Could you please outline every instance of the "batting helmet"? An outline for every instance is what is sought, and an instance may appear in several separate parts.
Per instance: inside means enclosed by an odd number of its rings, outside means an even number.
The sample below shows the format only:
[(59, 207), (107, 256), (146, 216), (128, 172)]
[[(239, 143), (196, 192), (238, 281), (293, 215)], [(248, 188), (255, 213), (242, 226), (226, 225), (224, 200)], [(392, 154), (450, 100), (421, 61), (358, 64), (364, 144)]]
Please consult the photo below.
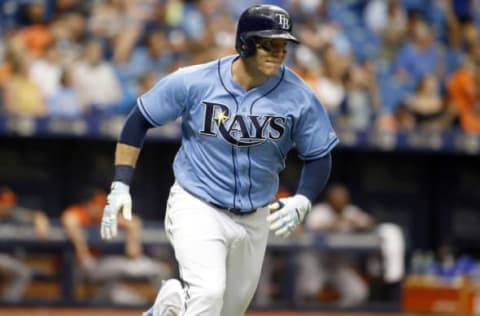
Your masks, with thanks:
[(278, 39), (284, 39), (298, 43), (298, 39), (292, 34), (292, 21), (288, 12), (280, 7), (273, 5), (254, 5), (245, 10), (241, 15), (238, 22), (235, 47), (241, 57), (248, 57), (253, 55), (256, 49), (255, 37)]

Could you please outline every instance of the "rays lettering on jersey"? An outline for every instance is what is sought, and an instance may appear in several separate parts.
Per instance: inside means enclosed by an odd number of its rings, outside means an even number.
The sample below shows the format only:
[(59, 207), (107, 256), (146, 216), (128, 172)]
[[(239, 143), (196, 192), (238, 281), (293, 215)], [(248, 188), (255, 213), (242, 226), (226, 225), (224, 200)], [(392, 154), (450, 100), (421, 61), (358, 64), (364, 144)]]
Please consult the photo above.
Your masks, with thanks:
[(211, 136), (217, 136), (217, 132), (230, 144), (242, 147), (258, 145), (266, 141), (267, 139), (276, 140), (280, 139), (284, 135), (286, 118), (285, 117), (269, 115), (257, 115), (235, 114), (232, 118), (228, 107), (222, 104), (203, 101), (205, 107), (203, 128), (200, 132), (200, 134)]

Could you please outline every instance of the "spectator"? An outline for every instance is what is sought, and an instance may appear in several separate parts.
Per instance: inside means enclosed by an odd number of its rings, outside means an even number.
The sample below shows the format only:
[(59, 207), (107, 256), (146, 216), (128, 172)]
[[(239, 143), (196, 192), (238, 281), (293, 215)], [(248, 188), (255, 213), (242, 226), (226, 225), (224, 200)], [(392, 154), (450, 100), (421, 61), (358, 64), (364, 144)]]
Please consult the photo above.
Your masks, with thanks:
[(430, 29), (424, 21), (415, 24), (413, 28), (413, 36), (412, 40), (406, 43), (404, 47), (400, 50), (395, 63), (395, 69), (397, 78), (406, 85), (410, 87), (414, 87), (427, 75), (434, 74), (443, 79), (444, 68), (443, 70), (443, 49), (435, 42)]
[(60, 84), (60, 78), (62, 71), (62, 66), (59, 61), (60, 59), (60, 55), (57, 46), (53, 43), (46, 48), (43, 56), (32, 61), (29, 71), (29, 76), (39, 87), (41, 91), (44, 98), (48, 98), (55, 94), (59, 88)]
[(6, 113), (11, 115), (29, 117), (44, 117), (47, 113), (45, 104), (45, 100), (39, 87), (36, 82), (29, 77), (29, 61), (26, 55), (15, 55), (10, 62), (11, 72), (9, 79), (4, 85), (5, 105), (4, 105)]
[(96, 1), (93, 6), (88, 19), (87, 26), (90, 34), (98, 38), (109, 40), (120, 34), (127, 27), (129, 22), (126, 6), (127, 1)]
[(454, 72), (448, 81), (448, 88), (449, 106), (451, 111), (458, 114), (461, 127), (465, 132), (472, 133), (480, 133), (480, 101), (479, 97), (480, 91), (480, 63), (469, 57), (466, 57), (461, 68)]
[(59, 61), (62, 66), (70, 66), (81, 57), (84, 43), (84, 39), (86, 35), (85, 26), (86, 22), (84, 16), (77, 12), (69, 12), (59, 16), (50, 24), (50, 28), (54, 42), (60, 55)]
[(333, 46), (327, 45), (324, 50), (322, 63), (324, 70), (319, 80), (317, 81), (315, 89), (320, 100), (330, 115), (335, 118), (340, 114), (340, 106), (345, 99), (346, 95), (345, 83), (344, 82), (344, 77), (348, 70), (349, 65), (349, 61), (347, 61), (337, 52)]
[[(354, 306), (365, 302), (368, 296), (368, 288), (364, 281), (354, 267), (354, 263), (348, 255), (325, 253), (320, 254), (304, 253), (299, 256), (299, 273), (296, 287), (299, 300), (308, 301), (316, 300), (320, 292), (327, 283), (331, 284), (339, 296), (338, 305), (345, 307)], [(337, 184), (329, 186), (326, 191), (326, 202), (315, 205), (305, 221), (305, 231), (324, 232), (335, 232), (350, 233), (372, 229), (374, 221), (372, 217), (355, 205), (351, 204), (349, 191), (345, 186)]]
[(416, 128), (441, 131), (445, 129), (444, 117), (445, 109), (442, 97), (440, 93), (440, 87), (438, 79), (433, 73), (423, 78), (420, 82), (415, 92), (406, 99), (405, 103), (407, 112), (411, 115)]
[(144, 256), (141, 241), (141, 220), (136, 216), (129, 222), (119, 217), (120, 227), (126, 230), (125, 251), (124, 255), (100, 255), (100, 251), (90, 245), (87, 238), (88, 228), (92, 228), (96, 233), (101, 220), (103, 210), (106, 204), (106, 195), (104, 191), (96, 188), (89, 188), (84, 194), (81, 203), (68, 206), (62, 214), (61, 220), (69, 238), (73, 244), (82, 276), (86, 282), (99, 283), (101, 287), (95, 297), (100, 300), (105, 300), (110, 302), (130, 305), (146, 304), (148, 300), (138, 293), (121, 284), (122, 278), (129, 277), (139, 277), (148, 278), (154, 281), (159, 276), (168, 278), (170, 274), (169, 267), (148, 257)]
[(356, 130), (365, 130), (370, 126), (380, 107), (379, 97), (374, 65), (371, 63), (364, 65), (353, 65), (349, 70), (346, 80), (346, 97), (342, 105), (341, 114), (342, 114), (339, 118), (339, 125)]
[(406, 29), (406, 22), (407, 18), (405, 10), (399, 0), (374, 0), (368, 2), (365, 8), (364, 15), (365, 22), (369, 30), (381, 35), (388, 33), (403, 34)]
[(111, 63), (104, 60), (104, 50), (103, 45), (98, 39), (91, 39), (86, 44), (84, 48), (84, 56), (80, 61), (73, 65), (72, 74), (73, 86), (80, 94), (83, 103), (89, 111), (97, 112), (105, 112), (112, 111), (118, 104), (121, 100), (122, 95), (121, 84), (115, 73), (114, 69)]
[[(401, 126), (398, 126), (395, 114), (404, 101), (415, 89), (423, 78), (428, 75), (434, 75), (438, 78), (443, 78), (444, 72), (444, 52), (443, 47), (439, 45), (434, 41), (431, 30), (422, 19), (415, 14), (410, 14), (409, 24), (411, 28), (411, 39), (404, 44), (397, 55), (392, 67), (384, 67), (383, 72), (379, 74), (378, 80), (380, 93), (382, 101), (382, 110), (377, 122), (377, 128), (383, 131), (395, 132), (401, 130)], [(393, 72), (388, 68), (392, 68)]]
[(325, 71), (320, 59), (312, 49), (307, 47), (303, 45), (299, 45), (296, 51), (294, 58), (294, 66), (295, 70), (310, 87), (321, 100), (322, 96), (320, 93), (321, 82), (323, 79)]
[[(170, 67), (175, 58), (169, 48), (170, 45), (164, 31), (158, 30), (149, 31), (146, 36), (145, 46), (133, 47), (138, 38), (138, 32), (131, 29), (121, 36), (121, 46), (117, 46), (116, 60), (122, 73), (126, 75), (128, 79), (135, 80), (146, 72), (154, 72), (158, 78), (164, 76), (167, 72), (171, 71)], [(134, 32), (136, 34), (130, 34)]]
[(60, 83), (59, 87), (47, 100), (48, 115), (52, 118), (60, 118), (73, 119), (82, 117), (84, 113), (84, 107), (81, 101), (80, 96), (77, 91), (73, 89), (72, 85), (72, 81), (71, 72), (69, 69), (62, 69), (60, 77)]
[(381, 45), (379, 55), (380, 59), (390, 64), (394, 59), (401, 45), (405, 39), (407, 27), (407, 18), (406, 13), (399, 0), (375, 0), (373, 1), (369, 1), (365, 10), (365, 18), (367, 26), (370, 30), (376, 33), (381, 39)]
[[(29, 209), (22, 207), (17, 204), (17, 197), (14, 191), (5, 185), (0, 188), (0, 229), (2, 224), (26, 225), (33, 225), (35, 233), (35, 237), (39, 239), (44, 239), (48, 237), (49, 231), (49, 222), (47, 217), (42, 211)], [(0, 253), (0, 274), (9, 281), (4, 288), (1, 296), (3, 300), (11, 302), (18, 302), (22, 300), (25, 291), (30, 282), (32, 271), (21, 259), (17, 258), (13, 255), (6, 253)]]
[(27, 26), (19, 30), (19, 35), (29, 55), (34, 58), (41, 57), (47, 48), (51, 43), (52, 39), (52, 35), (46, 20), (46, 4), (42, 1), (32, 1), (25, 5), (26, 22)]
[[(336, 21), (328, 19), (326, 15), (325, 5), (321, 2), (317, 4), (314, 10), (309, 12), (304, 12), (304, 22), (298, 28), (298, 33), (302, 43), (320, 53), (328, 46), (332, 46), (339, 56), (349, 58), (352, 52), (351, 43), (344, 31), (341, 24)], [(317, 18), (321, 15), (322, 19)]]

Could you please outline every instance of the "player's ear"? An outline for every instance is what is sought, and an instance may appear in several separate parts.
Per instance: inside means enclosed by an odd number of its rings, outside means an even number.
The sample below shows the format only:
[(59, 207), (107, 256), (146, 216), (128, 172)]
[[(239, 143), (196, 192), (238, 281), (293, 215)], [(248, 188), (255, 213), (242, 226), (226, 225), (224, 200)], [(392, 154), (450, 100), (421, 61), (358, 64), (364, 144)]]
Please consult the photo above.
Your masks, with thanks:
[(256, 48), (255, 38), (253, 36), (251, 37), (246, 37), (242, 35), (239, 37), (240, 45), (240, 53), (241, 57), (245, 57), (244, 58), (252, 56), (255, 54)]

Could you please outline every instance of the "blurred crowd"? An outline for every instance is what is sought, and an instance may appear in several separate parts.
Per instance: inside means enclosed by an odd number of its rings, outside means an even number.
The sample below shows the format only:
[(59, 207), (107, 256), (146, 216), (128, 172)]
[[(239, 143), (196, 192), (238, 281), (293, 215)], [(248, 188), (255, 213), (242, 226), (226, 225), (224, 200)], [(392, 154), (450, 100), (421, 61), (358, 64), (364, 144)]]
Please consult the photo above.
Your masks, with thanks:
[[(359, 130), (371, 128), (394, 132), (424, 129), (438, 131), (460, 128), (469, 133), (480, 133), (480, 44), (478, 27), (480, 23), (480, 0), (274, 0), (261, 2), (279, 5), (291, 12), (295, 23), (294, 31), (303, 44), (289, 47), (288, 65), (295, 69), (311, 86), (327, 109), (337, 127)], [(67, 119), (95, 115), (125, 115), (135, 103), (136, 97), (149, 89), (158, 79), (181, 66), (199, 63), (233, 53), (237, 18), (248, 5), (260, 1), (207, 0), (0, 0), (0, 113), (13, 116), (50, 117)]]

